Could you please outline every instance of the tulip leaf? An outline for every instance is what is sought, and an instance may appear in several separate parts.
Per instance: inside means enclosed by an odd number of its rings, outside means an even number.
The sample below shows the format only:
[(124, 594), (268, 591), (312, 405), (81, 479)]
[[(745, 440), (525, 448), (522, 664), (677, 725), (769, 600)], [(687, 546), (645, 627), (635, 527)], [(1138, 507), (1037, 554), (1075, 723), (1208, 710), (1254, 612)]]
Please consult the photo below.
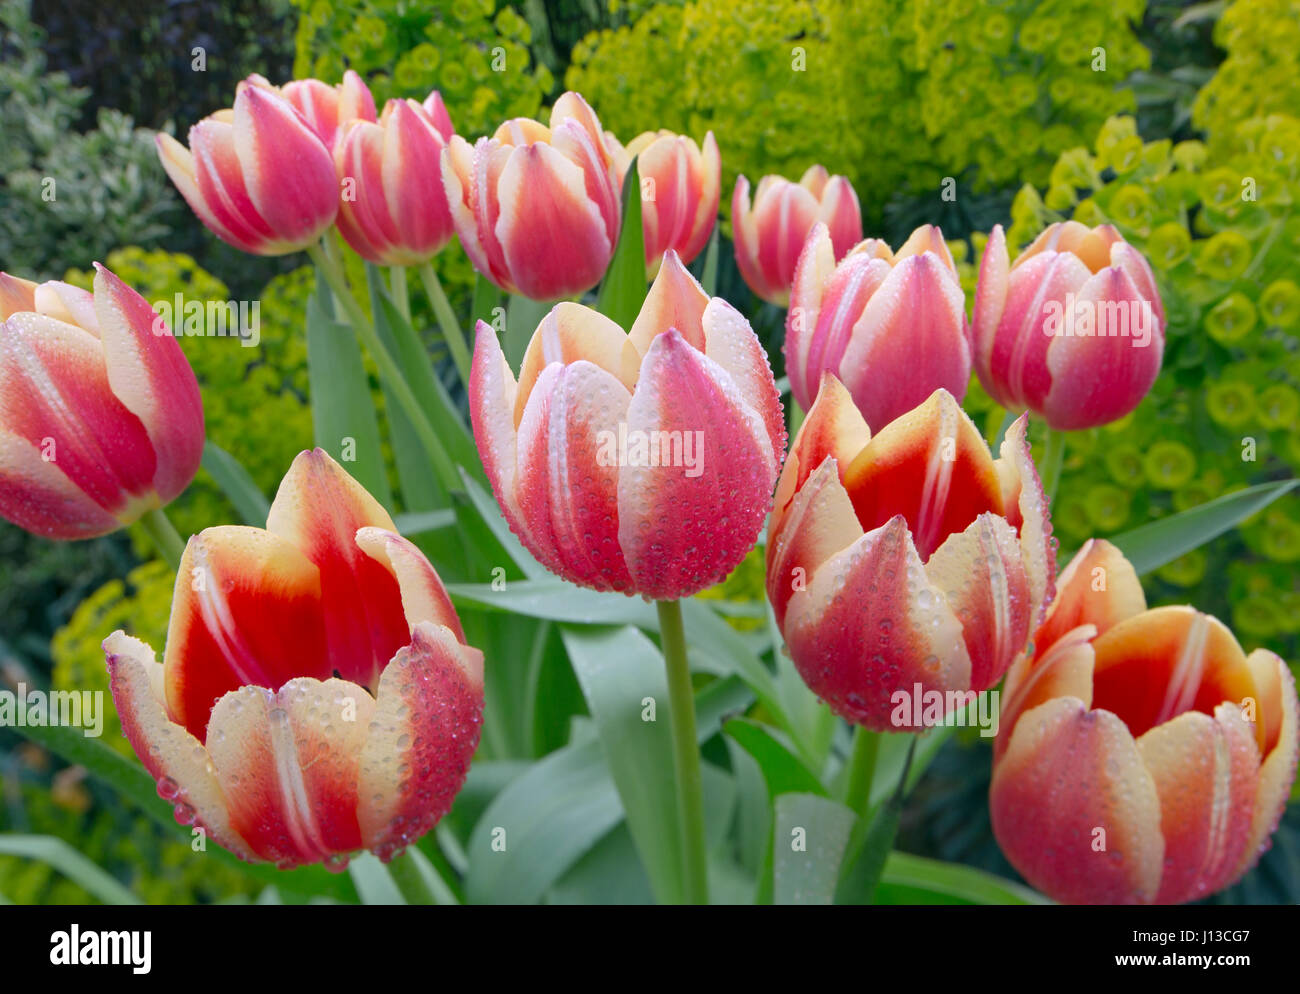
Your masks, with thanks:
[(1201, 505), (1125, 532), (1110, 539), (1132, 564), (1139, 575), (1149, 573), (1221, 535), (1300, 485), (1300, 479), (1293, 478), (1249, 487), (1220, 497)]
[(531, 579), (547, 578), (553, 576), (524, 547), (511, 530), (496, 502), (483, 486), (462, 467), (461, 474), (465, 492), (473, 509), (504, 551), (523, 574)]
[(446, 509), (420, 512), (410, 512), (393, 516), (399, 533), (407, 537), (425, 534), (456, 526), (457, 519), (454, 511)]
[(679, 903), (684, 899), (683, 856), (674, 770), (668, 685), (662, 656), (647, 636), (635, 628), (580, 630), (564, 627), (562, 633), (573, 669), (583, 690), (605, 752), (610, 773), (619, 792), (629, 827), (659, 903)]
[(874, 896), (876, 903), (889, 904), (1045, 905), (1054, 903), (1048, 898), (1024, 886), (968, 866), (925, 858), (895, 850), (889, 854)]
[(772, 866), (772, 900), (777, 905), (829, 905), (833, 903), (839, 869), (857, 817), (850, 809), (833, 800), (812, 793), (788, 793), (777, 797), (774, 805), (775, 837)]
[(348, 870), (362, 904), (367, 905), (404, 905), (408, 903), (389, 870), (379, 859), (369, 852), (365, 852), (354, 857), (349, 864)]
[(762, 773), (770, 796), (774, 797), (785, 793), (804, 793), (828, 796), (826, 788), (793, 752), (779, 741), (772, 731), (758, 722), (743, 718), (732, 718), (723, 727), (724, 732), (756, 760)]
[(106, 905), (138, 905), (144, 903), (110, 874), (62, 839), (47, 835), (28, 835), (0, 834), (0, 855), (14, 856), (45, 863)]
[[(470, 317), (471, 331), (475, 329), (478, 320), (496, 326), (497, 309), (501, 307), (502, 291), (482, 274), (477, 274), (472, 300)], [(468, 344), (472, 352), (474, 344), (473, 337)], [(500, 314), (504, 315), (504, 308)], [(499, 334), (501, 329), (498, 325)]]
[(506, 314), (506, 324), (505, 333), (500, 342), (504, 354), (511, 369), (518, 372), (528, 345), (535, 331), (552, 306), (550, 303), (535, 301), (519, 295), (511, 294)]
[(559, 578), (551, 577), (546, 579), (519, 581), (505, 581), (500, 584), (448, 584), (448, 590), (455, 603), (480, 606), (499, 611), (562, 622), (598, 625), (620, 625), (633, 624), (652, 629), (657, 627), (655, 608), (641, 600), (614, 593), (604, 593), (581, 588)]
[(620, 237), (598, 293), (596, 308), (626, 331), (631, 329), (646, 297), (647, 288), (641, 195), (637, 159), (633, 158), (625, 175), (622, 187), (622, 221)]
[(209, 440), (205, 442), (202, 458), (202, 465), (229, 500), (245, 524), (260, 528), (265, 527), (270, 505), (264, 494), (241, 463), (231, 454)]
[(703, 289), (710, 297), (716, 296), (719, 251), (720, 225), (715, 221), (705, 254), (700, 283)]
[(392, 507), (392, 495), (389, 488), (377, 418), (359, 343), (351, 327), (329, 317), (319, 291), (309, 298), (306, 310), (306, 329), (311, 408), (316, 444), (345, 466), (349, 473), (385, 507)]

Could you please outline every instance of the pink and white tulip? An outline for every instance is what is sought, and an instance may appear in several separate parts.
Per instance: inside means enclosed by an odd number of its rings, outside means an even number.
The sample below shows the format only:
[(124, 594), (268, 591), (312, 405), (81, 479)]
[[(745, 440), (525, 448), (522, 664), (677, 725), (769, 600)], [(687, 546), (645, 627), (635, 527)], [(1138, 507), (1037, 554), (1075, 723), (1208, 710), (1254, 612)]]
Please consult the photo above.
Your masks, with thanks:
[(660, 599), (686, 597), (723, 579), (753, 547), (767, 511), (785, 447), (785, 430), (779, 399), (765, 352), (745, 319), (722, 299), (709, 297), (670, 249), (630, 333), (592, 309), (566, 302), (555, 306), (533, 334), (516, 381), (491, 326), (479, 321), (469, 393), (474, 435), (497, 501), (513, 531), (539, 561), (554, 573), (579, 585)]
[[(876, 730), (919, 731), (943, 717), (959, 700), (994, 686), (1026, 645), (1052, 591), (1055, 555), (1046, 500), (1029, 453), (1024, 415), (1009, 428), (997, 460), (951, 394), (941, 388), (918, 407), (873, 435), (845, 387), (827, 372), (782, 472), (769, 525), (767, 548), (767, 593), (794, 664), (808, 687), (846, 721)], [(933, 700), (942, 705), (931, 721)]]
[(987, 392), (1007, 409), (1034, 411), (1056, 430), (1075, 430), (1107, 424), (1131, 412), (1147, 393), (1159, 373), (1164, 347), (1165, 314), (1150, 264), (1109, 224), (1090, 229), (1074, 220), (1051, 225), (1010, 264), (1002, 226), (995, 226), (984, 252), (975, 299), (973, 323), (976, 371)]
[(253, 74), (242, 85), (256, 85), (277, 93), (294, 106), (328, 149), (333, 149), (353, 119), (374, 123), (377, 119), (376, 106), (372, 95), (362, 78), (354, 70), (347, 70), (340, 85), (331, 85), (313, 78), (291, 81), (277, 88), (259, 74)]
[(648, 275), (652, 278), (657, 274), (665, 252), (673, 249), (685, 265), (691, 263), (707, 245), (716, 222), (721, 193), (721, 160), (712, 130), (706, 134), (702, 147), (689, 137), (662, 130), (641, 133), (624, 148), (611, 133), (605, 134), (619, 173), (625, 175), (633, 158), (637, 159), (642, 199), (643, 236)]
[(35, 534), (54, 539), (81, 539), (109, 533), (170, 502), (186, 488), (199, 467), (204, 443), (204, 420), (197, 381), (178, 343), (147, 301), (98, 263), (92, 293), (59, 281), (37, 284), (0, 273), (0, 516)]
[(335, 161), (342, 192), (337, 224), (345, 240), (362, 258), (381, 266), (415, 266), (437, 255), (455, 233), (440, 173), (441, 153), (454, 132), (440, 98), (435, 92), (430, 99), (435, 109), (443, 108), (437, 118), (415, 100), (389, 100), (378, 123), (351, 121), (335, 147)]
[(605, 273), (618, 240), (621, 222), (620, 203), (621, 179), (595, 113), (579, 94), (568, 91), (556, 101), (548, 126), (523, 117), (504, 122), (491, 138), (481, 138), (473, 145), (454, 135), (442, 155), (441, 172), (457, 233), (476, 270), (504, 291), (542, 302), (576, 296), (595, 286)]
[(272, 88), (253, 81), (239, 86), (233, 109), (219, 111), (190, 128), (189, 148), (161, 132), (155, 138), (163, 168), (191, 208), (214, 234), (240, 250), (259, 255), (282, 255), (312, 246), (334, 223), (339, 204), (339, 187), (331, 152), (314, 128), (291, 103)]
[(1113, 545), (1090, 540), (1061, 574), (1055, 598), (1029, 652), (1016, 661), (1005, 679), (990, 798), (993, 829), (1003, 852), (1031, 884), (1060, 901), (1074, 903), (1170, 904), (1200, 899), (1237, 881), (1266, 851), (1286, 804), (1297, 766), (1297, 698), (1292, 672), (1276, 654), (1262, 648), (1246, 655), (1230, 631), (1217, 620), (1184, 605), (1148, 609), (1135, 570)]
[(483, 701), (483, 654), (465, 644), (463, 630), (438, 575), (417, 547), (400, 535), (382, 506), (320, 449), (299, 455), (281, 485), (264, 529), (238, 526), (210, 527), (189, 540), (178, 575), (162, 664), (150, 646), (118, 630), (105, 640), (111, 690), (128, 739), (181, 824), (194, 825), (241, 858), (289, 867), (320, 862), (337, 871), (355, 851), (370, 850), (386, 861), (427, 832), (445, 814), (462, 785), (479, 739)]
[(843, 176), (832, 176), (819, 164), (809, 168), (797, 184), (774, 174), (761, 178), (751, 205), (749, 180), (741, 174), (737, 179), (732, 202), (733, 241), (736, 262), (745, 281), (757, 296), (777, 306), (786, 307), (799, 258), (813, 225), (820, 222), (827, 226), (836, 261), (863, 239), (860, 204), (850, 182)]
[(916, 407), (940, 387), (961, 401), (969, 384), (972, 352), (964, 298), (955, 264), (938, 227), (920, 226), (895, 254), (881, 239), (865, 239), (849, 251), (838, 264), (829, 229), (819, 221), (812, 229), (796, 269), (787, 318), (784, 351), (793, 397), (805, 411), (811, 407), (824, 372), (832, 372), (851, 393), (855, 404), (870, 425), (882, 427)]

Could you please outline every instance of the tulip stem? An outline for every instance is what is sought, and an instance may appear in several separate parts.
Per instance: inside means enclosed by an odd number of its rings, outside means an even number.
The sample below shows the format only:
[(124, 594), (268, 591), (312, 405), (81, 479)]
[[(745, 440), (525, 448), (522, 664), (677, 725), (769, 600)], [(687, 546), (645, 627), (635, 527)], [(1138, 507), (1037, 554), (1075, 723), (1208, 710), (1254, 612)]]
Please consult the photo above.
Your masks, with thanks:
[(855, 730), (851, 754), (847, 763), (844, 793), (844, 805), (864, 817), (869, 805), (879, 745), (879, 734), (869, 729), (858, 726)]
[(1045, 448), (1042, 471), (1042, 484), (1045, 495), (1049, 503), (1053, 500), (1060, 480), (1065, 448), (1066, 433), (1049, 427), (1046, 431)]
[(178, 570), (185, 548), (185, 542), (163, 509), (159, 507), (146, 512), (139, 520), (157, 549), (173, 570)]
[(411, 317), (410, 304), (406, 270), (403, 266), (395, 265), (390, 268), (390, 288), (394, 303), (398, 310), (409, 324)]
[(418, 434), (428, 456), (448, 489), (460, 489), (460, 480), (455, 467), (443, 448), (437, 434), (398, 365), (379, 337), (373, 324), (350, 289), (342, 269), (320, 246), (309, 246), (306, 251), (324, 276), (335, 296), (341, 302), (354, 330), (377, 364), (381, 375), (388, 383)]
[(463, 384), (468, 386), (471, 366), (471, 358), (461, 326), (442, 287), (436, 271), (431, 262), (427, 261), (418, 266), (418, 274), (433, 308), (446, 342)]
[(680, 602), (676, 600), (657, 601), (658, 615), (670, 697), (670, 718), (685, 875), (685, 902), (692, 904), (708, 904), (707, 858), (700, 758), (697, 738), (694, 698), (689, 669)]

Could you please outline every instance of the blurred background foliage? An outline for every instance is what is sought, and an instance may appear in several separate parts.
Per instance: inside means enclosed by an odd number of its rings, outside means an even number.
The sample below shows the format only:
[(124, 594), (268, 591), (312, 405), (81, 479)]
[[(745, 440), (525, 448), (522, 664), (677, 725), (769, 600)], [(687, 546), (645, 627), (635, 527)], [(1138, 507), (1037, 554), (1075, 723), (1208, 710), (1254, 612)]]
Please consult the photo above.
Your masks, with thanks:
[[(312, 279), (301, 257), (259, 260), (212, 239), (173, 192), (152, 152), (153, 129), (181, 134), (200, 117), (230, 103), (236, 82), (254, 70), (277, 82), (310, 74), (335, 83), (347, 67), (362, 73), (380, 101), (441, 90), (458, 131), (473, 140), (510, 116), (539, 116), (564, 88), (580, 90), (621, 140), (655, 127), (718, 137), (724, 169), (719, 292), (748, 313), (780, 372), (781, 313), (750, 296), (732, 262), (727, 219), (735, 176), (798, 175), (814, 161), (850, 177), (860, 196), (867, 231), (898, 245), (917, 223), (939, 223), (952, 242), (969, 298), (988, 230), (1002, 222), (1014, 251), (1052, 220), (1111, 221), (1152, 260), (1170, 321), (1164, 370), (1149, 398), (1124, 422), (1071, 436), (1054, 522), (1064, 551), (1246, 486), (1300, 472), (1300, 172), (1300, 10), (1295, 0), (1217, 2), (1046, 0), (774, 0), (523, 0), (140, 0), (126, 7), (87, 0), (0, 0), (0, 269), (88, 285), (90, 261), (100, 259), (149, 299), (257, 300), (261, 346), (246, 349), (225, 338), (181, 338), (203, 388), (209, 438), (235, 456), (270, 495), (295, 452), (313, 442), (301, 317)], [(174, 577), (132, 533), (74, 545), (43, 542), (0, 522), (0, 683), (106, 690), (101, 638), (117, 626), (162, 647)], [(187, 859), (188, 847), (69, 767), (0, 729), (0, 829), (65, 837), (149, 901), (247, 900), (261, 888), (235, 866)], [(1300, 497), (1282, 499), (1240, 528), (1146, 578), (1151, 603), (1189, 602), (1227, 619), (1247, 648), (1265, 644), (1294, 662), (1300, 655)], [(988, 740), (957, 735), (922, 780), (899, 841), (906, 849), (1015, 876), (994, 845), (987, 819)], [(1300, 819), (1293, 804), (1262, 867), (1217, 900), (1300, 901)], [(0, 856), (0, 893), (15, 901), (78, 902), (91, 897), (43, 865)], [(183, 532), (235, 517), (204, 471), (173, 509)], [(436, 263), (455, 306), (466, 312), (474, 273), (455, 244)], [(715, 595), (762, 605), (762, 556), (753, 554)], [(1004, 414), (974, 383), (965, 405), (990, 434)], [(130, 756), (113, 717), (103, 741)], [(762, 623), (758, 611), (731, 619), (742, 630)], [(956, 180), (956, 199), (940, 197), (944, 178)]]

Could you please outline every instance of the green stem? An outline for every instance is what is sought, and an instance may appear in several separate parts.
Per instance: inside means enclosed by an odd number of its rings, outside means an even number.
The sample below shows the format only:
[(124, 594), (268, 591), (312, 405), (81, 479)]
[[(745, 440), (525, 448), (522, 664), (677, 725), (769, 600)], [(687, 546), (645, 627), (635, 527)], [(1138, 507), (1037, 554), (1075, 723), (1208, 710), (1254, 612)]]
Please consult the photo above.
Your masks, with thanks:
[(411, 315), (406, 269), (404, 266), (395, 265), (390, 268), (390, 280), (391, 294), (398, 310), (409, 324)]
[(1042, 467), (1042, 483), (1045, 495), (1049, 503), (1053, 500), (1060, 480), (1066, 441), (1066, 433), (1050, 427), (1046, 428), (1045, 451)]
[(185, 549), (185, 542), (166, 514), (163, 508), (159, 507), (146, 512), (139, 520), (154, 544), (173, 570), (178, 569)]
[(686, 902), (692, 904), (708, 904), (707, 860), (700, 760), (697, 738), (693, 694), (689, 670), (680, 601), (657, 601), (658, 615), (669, 688), (674, 762), (684, 860)]
[(437, 319), (463, 384), (468, 385), (471, 366), (471, 356), (461, 326), (442, 287), (436, 272), (431, 263), (427, 261), (418, 267), (419, 277), (432, 305)]
[(869, 804), (880, 738), (879, 734), (863, 727), (858, 727), (855, 731), (852, 749), (846, 769), (844, 804), (860, 816), (865, 817)]
[(391, 354), (381, 341), (371, 320), (365, 313), (348, 285), (342, 269), (320, 246), (309, 246), (306, 252), (321, 271), (335, 296), (342, 305), (354, 330), (372, 356), (420, 438), (422, 444), (447, 489), (451, 490), (460, 488), (460, 481), (454, 465), (443, 448), (437, 434)]

